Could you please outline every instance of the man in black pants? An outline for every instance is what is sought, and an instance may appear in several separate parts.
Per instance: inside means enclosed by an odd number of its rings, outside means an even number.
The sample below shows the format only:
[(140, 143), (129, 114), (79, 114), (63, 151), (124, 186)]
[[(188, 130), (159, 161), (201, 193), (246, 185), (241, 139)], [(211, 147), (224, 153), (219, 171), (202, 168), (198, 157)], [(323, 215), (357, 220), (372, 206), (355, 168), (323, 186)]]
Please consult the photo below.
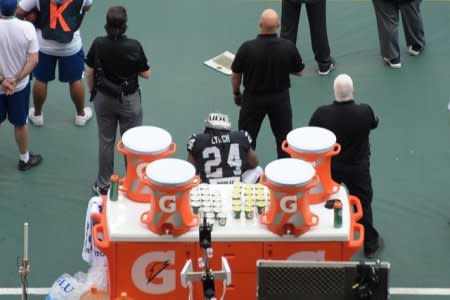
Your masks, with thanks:
[(291, 41), (295, 44), (296, 43), (301, 7), (304, 2), (307, 12), (310, 30), (312, 48), (318, 65), (318, 75), (328, 75), (335, 67), (335, 60), (330, 55), (330, 50), (327, 33), (326, 14), (326, 0), (282, 0), (281, 31), (280, 36)]
[[(292, 130), (292, 113), (289, 94), (290, 82), (289, 74), (300, 76), (303, 75), (304, 64), (300, 55), (294, 44), (287, 40), (278, 38), (277, 31), (279, 24), (279, 18), (276, 12), (270, 8), (262, 12), (259, 22), (260, 33), (255, 39), (244, 42), (238, 50), (232, 65), (232, 76), (231, 81), (235, 104), (241, 107), (238, 124), (239, 130), (246, 130), (253, 139), (252, 146), (256, 150), (256, 141), (262, 122), (267, 114), (269, 118), (271, 128), (276, 140), (278, 158), (289, 156), (281, 150), (281, 144), (285, 139), (288, 132)], [(240, 87), (243, 78), (244, 94), (241, 96)]]
[(373, 221), (371, 205), (373, 193), (370, 171), (370, 150), (369, 137), (370, 131), (378, 126), (378, 119), (369, 105), (365, 104), (356, 104), (353, 99), (354, 94), (352, 78), (345, 74), (341, 74), (334, 80), (334, 88), (335, 100), (333, 104), (321, 106), (314, 113), (308, 125), (322, 127), (330, 130), (336, 135), (338, 143), (340, 143), (342, 148), (341, 152), (335, 157), (332, 160), (331, 170), (333, 179), (340, 183), (344, 183), (348, 189), (350, 194), (357, 196), (361, 202), (363, 210), (363, 217), (359, 222), (365, 227), (364, 254), (366, 258), (373, 258), (379, 254), (384, 247), (384, 242), (373, 225)]

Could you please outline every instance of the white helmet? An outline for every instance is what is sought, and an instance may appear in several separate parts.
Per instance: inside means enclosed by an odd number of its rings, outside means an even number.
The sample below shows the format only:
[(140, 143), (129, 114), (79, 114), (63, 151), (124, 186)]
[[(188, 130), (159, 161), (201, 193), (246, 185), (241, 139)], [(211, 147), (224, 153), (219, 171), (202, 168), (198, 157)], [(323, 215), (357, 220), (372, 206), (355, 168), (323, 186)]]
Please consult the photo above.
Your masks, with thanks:
[(225, 114), (219, 113), (210, 113), (208, 117), (205, 121), (205, 127), (208, 128), (219, 130), (223, 130), (230, 131), (231, 127), (231, 122), (229, 116)]

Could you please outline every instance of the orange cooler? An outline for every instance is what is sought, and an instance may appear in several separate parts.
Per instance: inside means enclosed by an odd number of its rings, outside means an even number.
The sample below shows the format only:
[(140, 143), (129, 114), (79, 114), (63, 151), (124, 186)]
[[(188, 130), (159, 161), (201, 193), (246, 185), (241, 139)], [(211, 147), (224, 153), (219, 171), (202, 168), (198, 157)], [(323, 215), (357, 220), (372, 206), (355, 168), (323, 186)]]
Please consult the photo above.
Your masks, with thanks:
[(151, 200), (149, 211), (145, 212), (141, 215), (141, 222), (147, 225), (150, 230), (158, 235), (169, 234), (174, 236), (178, 236), (190, 230), (190, 228), (198, 225), (200, 218), (192, 212), (189, 196), (190, 190), (200, 183), (199, 177), (195, 175), (195, 169), (193, 165), (186, 161), (179, 159), (171, 158), (167, 158), (151, 162), (146, 169), (146, 175), (143, 176), (142, 180), (153, 189), (154, 196)]
[(339, 144), (337, 143), (335, 134), (329, 130), (319, 127), (311, 127), (303, 127), (292, 130), (287, 136), (287, 139), (283, 142), (282, 147), (283, 151), (287, 152), (292, 157), (304, 160), (313, 164), (319, 177), (319, 184), (311, 191), (309, 199), (311, 203), (320, 203), (327, 200), (331, 194), (336, 193), (340, 186), (331, 178), (331, 158), (339, 153), (341, 148)]
[(166, 130), (152, 126), (138, 126), (128, 130), (123, 134), (122, 139), (117, 145), (117, 150), (121, 153), (125, 155), (127, 163), (127, 169), (126, 176), (121, 181), (121, 190), (125, 192), (128, 199), (139, 202), (150, 202), (152, 195), (150, 187), (143, 183), (140, 179), (141, 170), (145, 169), (146, 165), (155, 160), (167, 157), (175, 153), (176, 149), (176, 144), (172, 141), (172, 137)]
[(265, 172), (260, 181), (270, 189), (270, 202), (268, 211), (263, 212), (260, 217), (260, 222), (268, 227), (269, 230), (279, 235), (290, 234), (297, 236), (306, 232), (312, 226), (316, 225), (320, 221), (318, 217), (310, 211), (309, 194), (309, 190), (318, 183), (318, 179), (315, 175), (315, 171), (311, 164), (298, 159), (288, 158), (276, 160), (270, 163), (265, 167)]

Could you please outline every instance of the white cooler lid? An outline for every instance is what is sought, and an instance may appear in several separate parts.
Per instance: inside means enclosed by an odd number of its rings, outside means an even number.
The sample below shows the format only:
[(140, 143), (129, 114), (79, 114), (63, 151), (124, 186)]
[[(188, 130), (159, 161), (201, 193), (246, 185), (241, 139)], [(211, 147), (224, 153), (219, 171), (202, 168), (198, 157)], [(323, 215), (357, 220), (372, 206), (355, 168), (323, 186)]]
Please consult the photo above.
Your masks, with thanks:
[(140, 126), (129, 129), (125, 132), (122, 137), (122, 141), (124, 145), (129, 151), (137, 153), (150, 154), (157, 154), (162, 152), (168, 148), (172, 142), (172, 138), (169, 132), (161, 128), (152, 126)]
[(308, 126), (295, 129), (288, 133), (287, 138), (288, 145), (294, 150), (299, 152), (312, 153), (320, 153), (329, 151), (334, 146), (336, 142), (336, 138), (335, 134), (331, 131), (327, 129), (319, 127)]
[(172, 185), (174, 186), (183, 185), (191, 181), (195, 175), (195, 169), (193, 165), (187, 161), (175, 158), (166, 158), (164, 159), (157, 160), (149, 164), (146, 168), (146, 174), (149, 179), (153, 182), (160, 185)]
[(315, 174), (315, 170), (311, 164), (302, 160), (293, 158), (286, 158), (273, 161), (265, 167), (265, 175), (269, 181), (275, 184), (285, 186), (299, 186), (304, 185), (311, 181)]

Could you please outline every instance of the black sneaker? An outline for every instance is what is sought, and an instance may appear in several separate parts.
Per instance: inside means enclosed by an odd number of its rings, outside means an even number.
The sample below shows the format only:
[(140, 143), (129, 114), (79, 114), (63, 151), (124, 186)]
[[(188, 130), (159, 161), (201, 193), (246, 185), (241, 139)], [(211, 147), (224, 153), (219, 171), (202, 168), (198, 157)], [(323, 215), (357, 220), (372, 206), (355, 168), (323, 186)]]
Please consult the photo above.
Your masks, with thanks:
[(335, 69), (336, 65), (336, 61), (332, 58), (331, 57), (331, 62), (328, 66), (324, 67), (323, 67), (319, 65), (319, 67), (318, 74), (322, 76), (326, 76), (327, 75), (334, 69)]
[(381, 253), (384, 248), (384, 242), (383, 238), (379, 237), (377, 242), (375, 246), (370, 248), (364, 248), (364, 256), (369, 259), (372, 259), (376, 257)]
[(42, 156), (38, 154), (33, 155), (33, 154), (30, 153), (28, 162), (25, 162), (19, 159), (18, 168), (21, 171), (25, 171), (40, 164), (42, 161)]
[(93, 187), (94, 194), (95, 192), (99, 197), (107, 195), (108, 189), (109, 188), (100, 188), (97, 184), (96, 182)]

